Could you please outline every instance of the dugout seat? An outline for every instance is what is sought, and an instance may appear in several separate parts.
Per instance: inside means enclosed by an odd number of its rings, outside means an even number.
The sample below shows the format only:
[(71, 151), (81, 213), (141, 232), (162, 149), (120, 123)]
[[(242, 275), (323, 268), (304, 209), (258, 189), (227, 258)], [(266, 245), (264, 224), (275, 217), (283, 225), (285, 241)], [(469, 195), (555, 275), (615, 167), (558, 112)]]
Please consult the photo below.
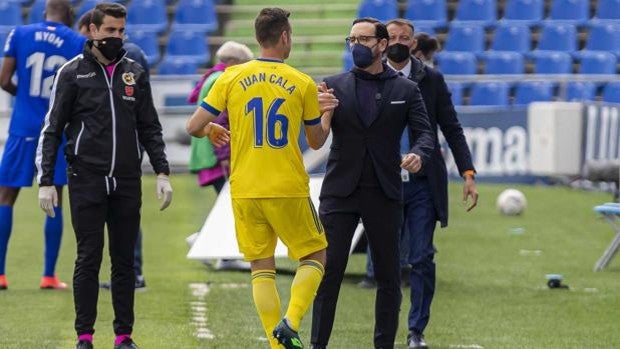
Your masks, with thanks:
[(620, 0), (598, 0), (597, 3), (596, 13), (594, 18), (590, 20), (593, 22), (599, 23), (602, 22), (612, 22), (619, 23), (616, 21), (620, 21)]
[(549, 15), (545, 21), (545, 24), (558, 23), (566, 24), (576, 26), (586, 25), (589, 18), (589, 12), (590, 0), (553, 0), (551, 3), (551, 7)]
[(132, 42), (141, 48), (144, 52), (147, 58), (147, 63), (151, 66), (158, 62), (160, 58), (159, 40), (156, 32), (141, 30), (135, 30), (128, 34), (128, 38), (130, 42)]
[(31, 5), (28, 16), (28, 23), (35, 23), (42, 22), (44, 19), (44, 15), (43, 13), (45, 9), (45, 6), (46, 0), (35, 0), (33, 4)]
[(572, 73), (572, 59), (571, 55), (565, 52), (555, 51), (539, 51), (535, 58), (535, 62), (534, 73), (539, 74), (568, 74)]
[(620, 217), (620, 203), (606, 203), (594, 207), (594, 211), (600, 214), (614, 230), (615, 235), (611, 242), (607, 247), (602, 255), (596, 263), (593, 269), (596, 272), (601, 270), (607, 266), (620, 248), (620, 226), (617, 221)]
[(463, 105), (463, 99), (464, 89), (465, 87), (463, 83), (452, 81), (448, 82), (446, 82), (449, 92), (450, 90), (451, 95), (451, 99), (454, 106), (459, 106)]

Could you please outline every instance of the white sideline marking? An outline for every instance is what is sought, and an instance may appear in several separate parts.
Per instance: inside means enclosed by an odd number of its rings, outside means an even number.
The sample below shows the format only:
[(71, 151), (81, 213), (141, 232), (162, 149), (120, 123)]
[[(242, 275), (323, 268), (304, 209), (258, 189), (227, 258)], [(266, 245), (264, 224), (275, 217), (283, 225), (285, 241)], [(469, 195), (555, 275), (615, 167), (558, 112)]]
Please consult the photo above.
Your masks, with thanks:
[(457, 344), (453, 345), (450, 345), (449, 348), (460, 349), (484, 349), (484, 347), (480, 345), (476, 344)]
[(542, 255), (542, 250), (532, 250), (520, 249), (519, 251), (519, 255), (524, 256), (538, 256)]
[(207, 309), (205, 299), (210, 290), (209, 286), (205, 283), (190, 283), (188, 286), (191, 293), (195, 300), (190, 301), (190, 305), (192, 317), (190, 323), (195, 326), (195, 337), (202, 339), (211, 339), (215, 338), (211, 330), (207, 328), (207, 318), (206, 313)]
[(246, 288), (250, 287), (248, 283), (225, 283), (220, 285), (220, 287), (224, 289), (233, 289)]

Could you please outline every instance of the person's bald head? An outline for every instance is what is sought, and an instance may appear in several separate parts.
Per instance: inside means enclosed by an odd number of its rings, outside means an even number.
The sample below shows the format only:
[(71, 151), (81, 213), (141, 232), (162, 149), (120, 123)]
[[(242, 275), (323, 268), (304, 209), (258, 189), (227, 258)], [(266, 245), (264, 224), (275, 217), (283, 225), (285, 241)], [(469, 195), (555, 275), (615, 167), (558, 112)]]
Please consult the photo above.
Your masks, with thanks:
[(74, 13), (73, 9), (69, 0), (47, 0), (44, 15), (46, 20), (51, 21), (62, 23), (70, 27), (73, 25), (74, 17)]

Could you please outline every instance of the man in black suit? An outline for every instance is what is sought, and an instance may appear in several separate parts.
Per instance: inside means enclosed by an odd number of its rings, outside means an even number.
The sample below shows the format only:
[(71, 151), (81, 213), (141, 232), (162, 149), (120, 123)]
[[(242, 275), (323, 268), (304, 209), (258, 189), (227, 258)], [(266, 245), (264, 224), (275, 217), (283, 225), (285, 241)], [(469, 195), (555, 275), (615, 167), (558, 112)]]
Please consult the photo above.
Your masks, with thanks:
[[(440, 221), (443, 228), (448, 224), (447, 170), (440, 148), (439, 142), (435, 139), (434, 147), (429, 160), (421, 171), (411, 176), (403, 182), (404, 204), (404, 221), (401, 238), (403, 243), (409, 243), (407, 262), (412, 266), (410, 274), (411, 294), (411, 306), (408, 318), (409, 333), (407, 338), (408, 348), (427, 348), (423, 334), (430, 318), (430, 308), (435, 286), (435, 273), (433, 237), (436, 221)], [(387, 49), (387, 64), (398, 73), (417, 83), (422, 94), (432, 130), (436, 133), (439, 126), (450, 147), (459, 171), (464, 178), (463, 199), (473, 198), (466, 211), (473, 209), (477, 205), (478, 194), (474, 179), (475, 170), (472, 161), (471, 155), (442, 74), (426, 65), (420, 60), (410, 55), (410, 51), (415, 48), (414, 27), (410, 21), (403, 19), (393, 19), (386, 24), (389, 35), (389, 45)]]
[[(435, 142), (420, 92), (414, 82), (401, 78), (380, 59), (388, 44), (388, 33), (384, 24), (372, 18), (363, 18), (354, 20), (347, 42), (352, 52), (355, 66), (350, 72), (326, 78), (320, 90), (332, 92), (340, 103), (333, 112), (331, 123), (333, 138), (321, 192), (320, 217), (325, 229), (328, 242), (325, 275), (314, 300), (311, 343), (315, 349), (327, 347), (333, 324), (337, 300), (347, 262), (353, 234), (358, 222), (362, 219), (372, 252), (378, 286), (375, 308), (374, 344), (376, 348), (393, 348), (401, 300), (399, 254), (399, 231), (403, 217), (401, 169), (414, 173), (419, 171), (427, 161)], [(400, 138), (408, 125), (413, 139), (409, 150), (401, 159)]]

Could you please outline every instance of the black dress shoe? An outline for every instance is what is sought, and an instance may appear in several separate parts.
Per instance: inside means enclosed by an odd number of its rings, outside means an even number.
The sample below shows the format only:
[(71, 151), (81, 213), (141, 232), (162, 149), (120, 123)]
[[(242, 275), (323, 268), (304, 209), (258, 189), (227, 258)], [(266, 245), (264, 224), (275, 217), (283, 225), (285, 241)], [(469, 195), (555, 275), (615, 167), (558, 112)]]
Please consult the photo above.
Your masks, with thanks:
[(407, 338), (408, 349), (428, 349), (428, 347), (425, 341), (423, 334), (418, 334), (412, 331), (410, 331)]
[(121, 344), (117, 345), (114, 346), (114, 349), (138, 349), (137, 345), (135, 344), (131, 338), (126, 338)]
[(93, 349), (93, 345), (92, 342), (88, 341), (87, 341), (81, 340), (83, 341), (78, 341), (78, 343), (76, 345), (75, 349)]

